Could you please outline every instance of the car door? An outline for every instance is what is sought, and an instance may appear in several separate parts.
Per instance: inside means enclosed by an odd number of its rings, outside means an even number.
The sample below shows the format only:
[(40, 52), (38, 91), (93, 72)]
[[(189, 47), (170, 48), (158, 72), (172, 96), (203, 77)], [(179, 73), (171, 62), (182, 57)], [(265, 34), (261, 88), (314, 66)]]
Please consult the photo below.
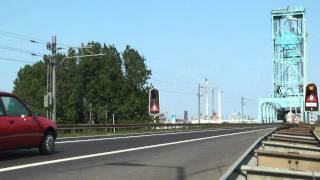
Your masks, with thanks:
[(0, 150), (9, 149), (13, 147), (12, 144), (12, 127), (8, 120), (8, 117), (7, 117), (1, 101), (0, 99)]
[(39, 145), (39, 142), (41, 138), (41, 132), (40, 127), (37, 120), (33, 118), (31, 113), (29, 109), (17, 98), (13, 96), (3, 96), (1, 97), (7, 116), (8, 120), (12, 127), (12, 132), (13, 136), (12, 138), (14, 143), (13, 144), (14, 148), (25, 147), (34, 147)]

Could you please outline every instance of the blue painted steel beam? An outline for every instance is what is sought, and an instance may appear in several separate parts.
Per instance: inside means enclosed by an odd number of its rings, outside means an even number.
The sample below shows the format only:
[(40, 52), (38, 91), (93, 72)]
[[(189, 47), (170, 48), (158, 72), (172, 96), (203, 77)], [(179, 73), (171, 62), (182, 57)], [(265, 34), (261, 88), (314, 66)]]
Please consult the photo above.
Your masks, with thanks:
[[(271, 10), (272, 20), (272, 28), (273, 52), (272, 56), (273, 70), (273, 90), (272, 97), (263, 98), (259, 98), (259, 120), (262, 122), (275, 122), (280, 120), (284, 121), (287, 113), (290, 111), (296, 114), (300, 113), (300, 116), (303, 120), (305, 115), (303, 107), (304, 102), (304, 88), (306, 84), (307, 74), (306, 46), (307, 44), (305, 28), (305, 9), (301, 8), (289, 9), (290, 8)], [(278, 118), (282, 115), (282, 119)]]

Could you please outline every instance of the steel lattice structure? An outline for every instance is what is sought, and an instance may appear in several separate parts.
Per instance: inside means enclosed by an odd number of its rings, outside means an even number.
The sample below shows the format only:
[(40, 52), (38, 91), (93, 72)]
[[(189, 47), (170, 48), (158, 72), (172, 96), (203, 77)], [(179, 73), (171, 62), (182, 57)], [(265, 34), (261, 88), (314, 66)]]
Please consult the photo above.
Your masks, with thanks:
[(306, 46), (307, 44), (305, 26), (305, 8), (299, 8), (291, 9), (287, 8), (283, 9), (272, 10), (271, 14), (272, 16), (272, 37), (273, 53), (272, 57), (273, 67), (273, 92), (272, 97), (264, 98), (259, 98), (259, 120), (264, 123), (289, 120), (287, 116), (290, 111), (290, 118), (294, 113), (294, 117), (301, 118), (304, 122), (304, 110), (303, 106), (304, 100), (304, 88), (306, 84), (307, 74)]

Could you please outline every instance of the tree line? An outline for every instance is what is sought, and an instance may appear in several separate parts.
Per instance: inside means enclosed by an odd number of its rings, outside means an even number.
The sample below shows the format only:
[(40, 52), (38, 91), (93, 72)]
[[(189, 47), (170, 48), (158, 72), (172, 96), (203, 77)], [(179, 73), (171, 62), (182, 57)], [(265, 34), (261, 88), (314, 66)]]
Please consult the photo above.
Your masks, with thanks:
[[(136, 50), (127, 45), (123, 52), (120, 52), (112, 45), (101, 44), (97, 42), (91, 42), (87, 44), (93, 47), (89, 50), (95, 54), (106, 54), (102, 56), (76, 58), (66, 59), (63, 63), (59, 64), (67, 55), (59, 52), (55, 58), (57, 62), (56, 71), (56, 75), (57, 116), (57, 123), (89, 123), (89, 114), (91, 111), (91, 116), (95, 123), (106, 123), (107, 118), (109, 123), (113, 123), (111, 118), (114, 113), (117, 123), (144, 123), (150, 120), (148, 112), (148, 92), (151, 86), (148, 82), (152, 74), (145, 63), (146, 59)], [(14, 87), (13, 92), (29, 105), (31, 110), (45, 115), (47, 110), (44, 107), (44, 95), (46, 94), (47, 74), (47, 61), (42, 59), (34, 64), (25, 66), (20, 69), (14, 82)], [(76, 52), (69, 48), (69, 56), (73, 56), (88, 55), (88, 51), (80, 50)]]

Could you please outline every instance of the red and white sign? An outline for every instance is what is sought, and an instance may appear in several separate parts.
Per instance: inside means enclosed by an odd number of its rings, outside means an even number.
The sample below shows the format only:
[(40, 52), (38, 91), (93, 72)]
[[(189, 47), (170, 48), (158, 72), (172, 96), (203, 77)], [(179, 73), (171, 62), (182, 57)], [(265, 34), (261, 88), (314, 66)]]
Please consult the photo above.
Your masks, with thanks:
[(307, 98), (307, 102), (317, 102), (318, 100), (316, 99), (318, 98), (312, 95), (311, 95)]
[(312, 95), (308, 95), (310, 96), (306, 98), (306, 107), (317, 107), (318, 105), (317, 104), (318, 100), (317, 97), (311, 94)]
[(319, 104), (318, 100), (317, 87), (314, 83), (311, 83), (306, 86), (305, 97), (305, 111), (309, 112), (312, 111), (318, 111), (319, 109)]
[(158, 107), (154, 104), (152, 107), (152, 111), (154, 112), (158, 112), (159, 111)]
[(317, 107), (317, 103), (315, 102), (306, 102), (306, 107)]

